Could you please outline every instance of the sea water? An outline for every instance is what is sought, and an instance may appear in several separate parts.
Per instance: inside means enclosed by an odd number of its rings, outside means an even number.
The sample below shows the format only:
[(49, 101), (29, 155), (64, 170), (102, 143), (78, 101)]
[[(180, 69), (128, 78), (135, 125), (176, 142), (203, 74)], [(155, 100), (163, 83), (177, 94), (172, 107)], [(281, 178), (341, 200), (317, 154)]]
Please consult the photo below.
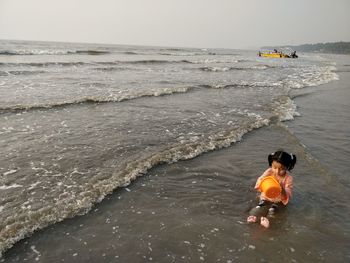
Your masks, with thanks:
[[(164, 262), (216, 260), (226, 262), (241, 259), (245, 252), (247, 263), (255, 258), (248, 254), (263, 249), (249, 239), (256, 234), (240, 228), (245, 225), (245, 213), (253, 199), (249, 189), (259, 174), (252, 174), (247, 178), (242, 177), (252, 166), (254, 173), (265, 164), (257, 153), (267, 153), (277, 147), (293, 144), (300, 146), (283, 122), (299, 116), (293, 93), (302, 94), (304, 90), (337, 80), (336, 65), (332, 59), (315, 54), (304, 54), (297, 59), (273, 59), (259, 58), (255, 51), (237, 50), (128, 46), (8, 41), (1, 41), (0, 60), (0, 250), (4, 252), (18, 241), (47, 226), (58, 226), (48, 231), (66, 245), (62, 251), (71, 251), (65, 261), (74, 259), (83, 262), (103, 259), (138, 262), (156, 259)], [(48, 261), (41, 248), (27, 242), (28, 251), (23, 257), (27, 259)], [(314, 219), (321, 228), (321, 223), (314, 214), (305, 213), (308, 228)], [(300, 235), (317, 234), (305, 230), (305, 224), (293, 230)], [(280, 233), (263, 237), (265, 244), (274, 243)], [(231, 245), (227, 243), (233, 234), (227, 227), (231, 221), (237, 228)], [(72, 236), (71, 231), (79, 231), (75, 246), (65, 239)], [(304, 156), (312, 155), (303, 147), (289, 146)], [(49, 256), (58, 246), (45, 241)], [(292, 245), (285, 248), (292, 255), (301, 248)], [(319, 166), (313, 162), (301, 161), (301, 167)], [(263, 126), (262, 135), (260, 140), (252, 135)], [(296, 204), (302, 197), (319, 198), (314, 195), (298, 195), (297, 189)], [(308, 249), (304, 256), (313, 256), (314, 250)], [(182, 162), (211, 151), (201, 158)], [(65, 257), (61, 254), (54, 257), (56, 261)], [(129, 250), (136, 241), (138, 249)], [(307, 212), (309, 204), (300, 207)], [(72, 224), (72, 229), (67, 231), (67, 224)], [(308, 178), (309, 182), (323, 180)], [(262, 252), (260, 260), (268, 257)], [(246, 142), (239, 143), (245, 135)], [(134, 185), (130, 183), (141, 176)], [(232, 214), (231, 209), (241, 212)], [(318, 253), (317, 260), (323, 256)]]

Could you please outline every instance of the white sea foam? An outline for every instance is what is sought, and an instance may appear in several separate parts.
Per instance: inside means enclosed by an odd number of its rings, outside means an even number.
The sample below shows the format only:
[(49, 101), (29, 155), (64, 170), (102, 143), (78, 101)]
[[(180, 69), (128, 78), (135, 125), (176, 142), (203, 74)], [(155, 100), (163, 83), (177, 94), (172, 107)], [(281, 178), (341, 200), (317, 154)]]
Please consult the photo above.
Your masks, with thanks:
[(283, 82), (283, 85), (287, 85), (289, 87), (293, 89), (298, 89), (306, 87), (322, 85), (330, 82), (339, 79), (338, 74), (334, 71), (336, 71), (336, 67), (332, 65), (322, 66), (318, 66), (314, 65), (300, 70), (286, 78)]
[[(5, 176), (10, 175), (15, 173), (18, 171), (15, 169), (13, 169), (8, 171), (2, 174)], [(2, 129), (9, 130), (13, 130), (13, 128), (11, 127), (7, 128), (8, 129), (4, 128)]]
[(5, 190), (13, 188), (20, 188), (24, 186), (22, 185), (17, 184), (14, 184), (10, 185), (2, 185), (0, 186), (0, 190)]
[(273, 111), (280, 121), (284, 121), (293, 120), (295, 116), (300, 116), (300, 114), (297, 110), (297, 106), (293, 100), (289, 97), (287, 96), (283, 96), (278, 99), (272, 102), (272, 107)]
[(88, 50), (77, 50), (71, 49), (73, 50), (65, 49), (43, 49), (37, 48), (39, 49), (20, 49), (4, 50), (0, 50), (0, 55), (68, 55), (75, 54), (96, 55), (100, 55), (109, 53), (108, 51), (102, 50), (86, 49)]
[[(58, 107), (62, 107), (72, 105), (88, 103), (96, 103), (117, 102), (121, 102), (140, 98), (145, 97), (156, 97), (175, 94), (178, 93), (185, 93), (195, 88), (190, 86), (186, 87), (182, 86), (178, 87), (174, 86), (175, 87), (168, 87), (151, 90), (139, 91), (140, 90), (130, 91), (124, 92), (120, 91), (116, 94), (110, 94), (106, 96), (93, 96), (85, 97), (78, 99), (69, 100), (63, 101), (56, 101), (52, 103), (43, 104), (21, 105), (14, 105), (6, 107), (0, 107), (0, 111), (6, 112), (17, 111), (25, 111), (39, 109), (48, 109)], [(14, 127), (3, 127), (2, 129), (8, 132), (12, 131)]]
[(36, 248), (33, 244), (31, 247), (31, 250), (38, 256), (34, 259), (37, 261), (39, 261), (41, 256), (41, 254)]
[(74, 53), (74, 51), (60, 50), (56, 50), (50, 49), (52, 50), (38, 49), (18, 49), (14, 50), (4, 50), (0, 51), (0, 54), (5, 55), (65, 55), (70, 53)]

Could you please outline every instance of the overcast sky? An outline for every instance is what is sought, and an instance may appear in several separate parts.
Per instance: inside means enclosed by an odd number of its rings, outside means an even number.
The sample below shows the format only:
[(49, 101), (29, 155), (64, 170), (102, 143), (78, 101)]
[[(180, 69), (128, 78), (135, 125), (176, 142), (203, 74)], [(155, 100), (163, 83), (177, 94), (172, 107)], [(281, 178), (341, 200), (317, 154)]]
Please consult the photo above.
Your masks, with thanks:
[(344, 41), (350, 41), (350, 0), (0, 0), (0, 39), (40, 40), (47, 41), (82, 42), (145, 45), (182, 47), (237, 48), (253, 48), (268, 45), (278, 45)]

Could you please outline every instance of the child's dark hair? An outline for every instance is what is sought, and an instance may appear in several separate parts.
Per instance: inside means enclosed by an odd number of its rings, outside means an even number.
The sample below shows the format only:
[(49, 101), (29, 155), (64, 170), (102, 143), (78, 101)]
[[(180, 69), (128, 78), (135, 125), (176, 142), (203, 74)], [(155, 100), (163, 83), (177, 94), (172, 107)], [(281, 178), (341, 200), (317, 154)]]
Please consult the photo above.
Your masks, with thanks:
[(285, 166), (287, 170), (291, 171), (294, 167), (296, 163), (296, 155), (287, 153), (282, 150), (279, 150), (275, 152), (268, 155), (268, 158), (269, 166), (271, 166), (274, 160), (280, 163), (284, 166)]

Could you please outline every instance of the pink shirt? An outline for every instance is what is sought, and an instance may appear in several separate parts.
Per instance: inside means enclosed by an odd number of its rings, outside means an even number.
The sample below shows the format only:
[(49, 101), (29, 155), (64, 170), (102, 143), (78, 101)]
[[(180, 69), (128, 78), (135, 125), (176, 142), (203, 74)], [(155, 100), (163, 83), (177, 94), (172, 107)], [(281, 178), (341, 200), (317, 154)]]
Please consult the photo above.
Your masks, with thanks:
[(280, 197), (279, 197), (272, 199), (265, 196), (263, 192), (261, 193), (260, 198), (268, 201), (275, 202), (281, 202), (285, 205), (287, 204), (292, 195), (293, 182), (293, 178), (287, 171), (284, 177), (277, 175), (274, 174), (271, 168), (268, 168), (257, 180), (255, 187), (255, 189), (259, 190), (259, 187), (262, 179), (267, 176), (274, 176), (275, 179), (280, 183), (281, 187), (285, 190), (285, 194), (281, 194)]

